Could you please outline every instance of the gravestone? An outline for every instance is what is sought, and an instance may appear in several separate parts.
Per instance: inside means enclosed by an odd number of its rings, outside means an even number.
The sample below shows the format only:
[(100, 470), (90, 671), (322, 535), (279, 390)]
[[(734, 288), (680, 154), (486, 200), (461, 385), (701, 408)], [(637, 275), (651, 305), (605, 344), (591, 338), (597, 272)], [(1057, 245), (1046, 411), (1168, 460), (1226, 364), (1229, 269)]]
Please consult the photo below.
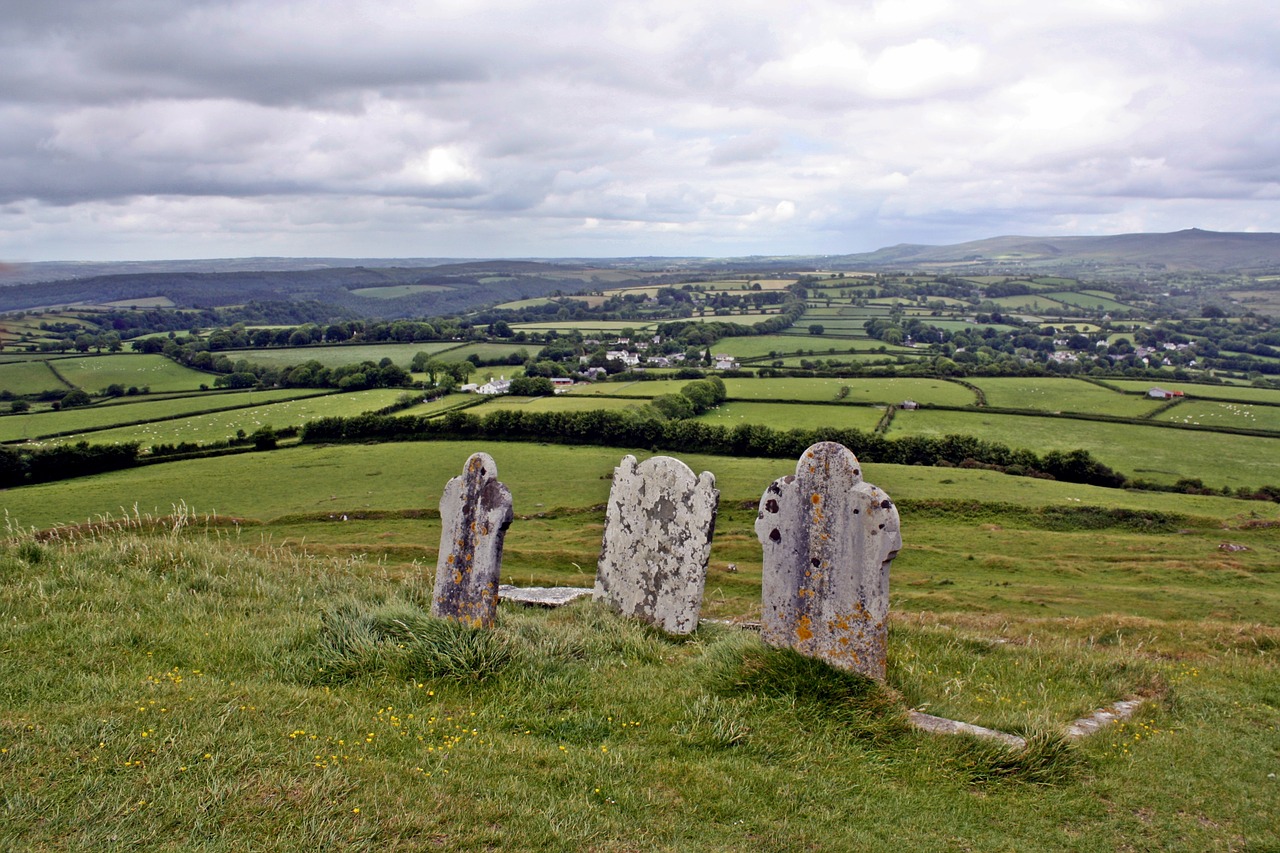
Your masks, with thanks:
[(488, 454), (480, 452), (469, 457), (460, 476), (449, 479), (440, 502), (442, 531), (431, 610), (433, 616), (450, 618), (477, 627), (491, 627), (494, 623), (499, 596), (498, 592), (504, 536), (513, 518), (512, 500), (509, 490), (497, 478), (496, 464)]
[(627, 454), (614, 471), (593, 598), (605, 601), (614, 611), (652, 623), (673, 634), (688, 634), (697, 629), (719, 496), (710, 471), (697, 476), (682, 461), (660, 455), (638, 464), (635, 457)]
[(890, 563), (901, 547), (898, 511), (883, 491), (862, 481), (861, 468), (854, 454), (841, 444), (823, 441), (808, 448), (797, 464), (796, 473), (776, 480), (762, 495), (755, 530), (764, 550), (762, 637), (770, 646), (791, 648), (839, 667), (878, 679), (885, 678)]

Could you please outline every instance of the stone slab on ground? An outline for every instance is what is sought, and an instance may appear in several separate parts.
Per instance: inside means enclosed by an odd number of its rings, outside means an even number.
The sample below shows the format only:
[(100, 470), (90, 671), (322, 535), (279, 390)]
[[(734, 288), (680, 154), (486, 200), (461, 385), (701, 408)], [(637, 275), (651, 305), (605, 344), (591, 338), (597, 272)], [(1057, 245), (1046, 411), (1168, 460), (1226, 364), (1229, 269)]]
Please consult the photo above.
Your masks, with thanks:
[(499, 586), (498, 592), (500, 599), (522, 604), (552, 608), (562, 606), (584, 597), (592, 595), (592, 589), (579, 587), (520, 587), (504, 584)]

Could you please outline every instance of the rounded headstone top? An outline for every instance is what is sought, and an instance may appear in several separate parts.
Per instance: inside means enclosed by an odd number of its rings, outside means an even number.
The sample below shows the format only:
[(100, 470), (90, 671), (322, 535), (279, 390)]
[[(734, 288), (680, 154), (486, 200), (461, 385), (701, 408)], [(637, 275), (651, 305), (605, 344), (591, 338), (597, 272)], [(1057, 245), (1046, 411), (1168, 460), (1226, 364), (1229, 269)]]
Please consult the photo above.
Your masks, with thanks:
[(812, 445), (804, 451), (796, 465), (796, 477), (820, 473), (828, 475), (844, 473), (855, 483), (862, 482), (861, 464), (851, 450), (838, 442), (824, 441)]

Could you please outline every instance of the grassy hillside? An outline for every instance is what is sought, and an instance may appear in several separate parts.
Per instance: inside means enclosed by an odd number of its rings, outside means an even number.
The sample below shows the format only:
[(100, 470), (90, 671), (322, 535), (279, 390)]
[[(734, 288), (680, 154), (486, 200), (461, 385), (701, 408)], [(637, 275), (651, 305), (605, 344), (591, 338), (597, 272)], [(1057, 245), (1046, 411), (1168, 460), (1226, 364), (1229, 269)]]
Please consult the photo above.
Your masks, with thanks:
[[(1274, 530), (1197, 528), (1156, 537), (1114, 529), (1056, 539), (992, 508), (972, 520), (904, 507), (904, 535), (915, 545), (896, 562), (888, 683), (883, 689), (760, 645), (753, 633), (711, 624), (686, 641), (671, 640), (584, 603), (553, 613), (502, 608), (497, 631), (476, 634), (426, 617), (431, 554), (399, 572), (368, 549), (282, 542), (275, 534), (206, 523), (183, 508), (168, 518), (123, 521), (50, 539), (12, 532), (0, 545), (0, 736), (1, 846), (8, 848), (512, 850), (1075, 849), (1265, 849), (1279, 844), (1273, 748), (1280, 716), (1276, 651), (1280, 646), (1280, 588)], [(921, 734), (903, 725), (908, 706), (1034, 736), (1032, 748), (1015, 753), (975, 740)], [(1068, 720), (1123, 696), (1148, 698), (1135, 720), (1070, 746), (1055, 735)], [(758, 603), (759, 580), (718, 568), (707, 584), (712, 611)], [(346, 488), (341, 457), (382, 447), (266, 453), (295, 469), (325, 472), (336, 488)], [(543, 477), (548, 459), (525, 459), (499, 446), (494, 453), (518, 497)], [(1171, 536), (1186, 558), (1228, 536), (1255, 549), (1173, 569), (1158, 549)], [(385, 544), (387, 533), (430, 544), (433, 531), (425, 520), (383, 518), (362, 534)], [(537, 533), (542, 547), (584, 535), (575, 520)], [(181, 462), (168, 481), (204, 491), (215, 484)], [(412, 479), (430, 504), (449, 470), (422, 464), (432, 475)], [(735, 510), (716, 540), (736, 540), (754, 512)], [(518, 526), (556, 522), (537, 518), (512, 526), (513, 574), (524, 575)], [(328, 522), (352, 542), (350, 525)], [(939, 555), (959, 547), (945, 571)], [(910, 569), (913, 555), (935, 562)]]

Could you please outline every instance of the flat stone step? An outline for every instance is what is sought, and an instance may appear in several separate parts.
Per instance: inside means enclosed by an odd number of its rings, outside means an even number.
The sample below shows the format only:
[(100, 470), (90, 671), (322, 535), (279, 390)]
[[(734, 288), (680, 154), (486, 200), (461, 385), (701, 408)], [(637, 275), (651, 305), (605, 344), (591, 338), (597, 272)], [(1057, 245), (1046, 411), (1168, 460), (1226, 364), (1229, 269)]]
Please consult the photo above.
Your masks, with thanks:
[(532, 606), (540, 606), (550, 608), (562, 606), (592, 594), (592, 588), (569, 587), (516, 587), (512, 585), (503, 584), (498, 587), (500, 599)]

